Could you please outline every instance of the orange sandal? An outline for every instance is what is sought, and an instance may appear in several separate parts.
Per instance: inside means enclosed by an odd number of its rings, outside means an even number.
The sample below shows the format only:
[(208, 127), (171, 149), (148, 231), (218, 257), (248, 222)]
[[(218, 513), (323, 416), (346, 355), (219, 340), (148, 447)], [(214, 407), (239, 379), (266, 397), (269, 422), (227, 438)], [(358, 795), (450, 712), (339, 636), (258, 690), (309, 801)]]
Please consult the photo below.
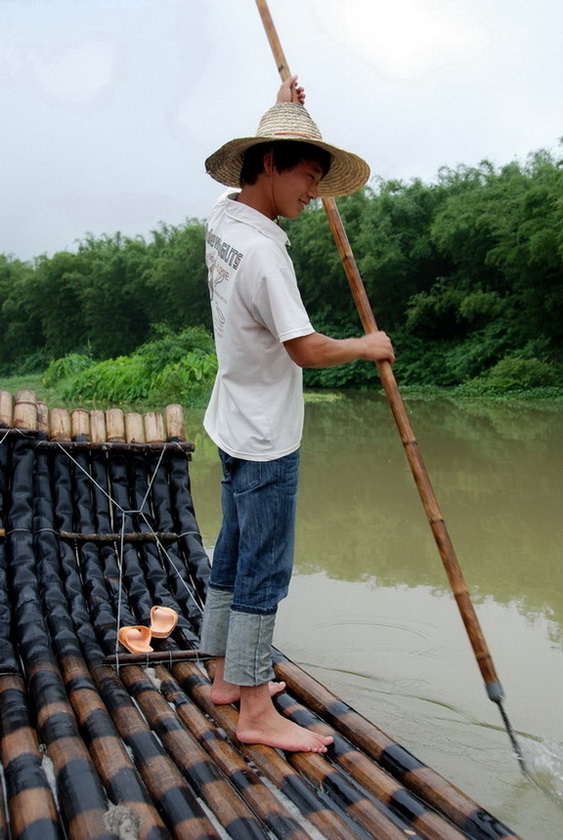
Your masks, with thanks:
[(150, 628), (140, 625), (136, 626), (125, 626), (120, 628), (118, 634), (118, 639), (121, 644), (132, 653), (148, 653), (154, 651), (149, 643), (152, 635)]
[(164, 638), (170, 635), (176, 626), (178, 621), (178, 615), (176, 611), (171, 608), (163, 606), (153, 606), (150, 611), (150, 617), (151, 621), (150, 630), (153, 637), (160, 638)]

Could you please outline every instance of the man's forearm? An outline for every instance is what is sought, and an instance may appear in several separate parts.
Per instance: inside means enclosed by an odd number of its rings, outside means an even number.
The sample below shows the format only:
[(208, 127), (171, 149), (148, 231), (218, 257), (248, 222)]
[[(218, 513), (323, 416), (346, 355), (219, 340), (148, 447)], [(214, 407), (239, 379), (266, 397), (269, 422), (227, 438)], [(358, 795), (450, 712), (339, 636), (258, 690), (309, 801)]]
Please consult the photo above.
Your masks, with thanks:
[(347, 363), (359, 359), (377, 361), (386, 359), (392, 362), (394, 358), (391, 344), (385, 333), (379, 332), (357, 337), (341, 339), (335, 339), (320, 333), (316, 332), (285, 342), (286, 349), (293, 361), (301, 367), (325, 368)]

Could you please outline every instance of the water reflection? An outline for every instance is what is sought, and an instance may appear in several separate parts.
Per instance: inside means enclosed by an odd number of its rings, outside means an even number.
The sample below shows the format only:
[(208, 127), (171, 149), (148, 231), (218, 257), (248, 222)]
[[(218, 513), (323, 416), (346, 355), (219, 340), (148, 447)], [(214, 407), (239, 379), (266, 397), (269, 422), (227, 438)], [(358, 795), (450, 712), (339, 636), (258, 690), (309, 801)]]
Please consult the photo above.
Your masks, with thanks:
[[(550, 800), (522, 777), (496, 706), (488, 700), (386, 401), (377, 395), (348, 395), (335, 403), (308, 403), (303, 447), (295, 573), (290, 594), (280, 612), (276, 642), (280, 648), (418, 756), (454, 782), (528, 840), (550, 840), (563, 834), (563, 812), (552, 800), (563, 795), (563, 715), (560, 708), (563, 691), (563, 572), (562, 568), (563, 522), (560, 509), (563, 456), (563, 407), (409, 399), (406, 407), (506, 696), (506, 708), (526, 755), (555, 788)], [(192, 470), (197, 515), (207, 546), (213, 546), (219, 524), (219, 470), (215, 448), (199, 431), (202, 417), (195, 412), (192, 421), (197, 447)]]
[[(460, 405), (443, 400), (408, 402), (408, 406), (417, 439), (468, 584), (476, 602), (490, 595), (499, 603), (517, 602), (531, 616), (544, 612), (561, 624), (563, 617), (562, 519), (560, 510), (561, 468), (563, 461), (563, 411), (493, 405)], [(448, 588), (412, 477), (386, 404), (379, 398), (355, 397), (333, 405), (308, 405), (301, 488), (298, 571), (321, 569), (340, 579), (357, 580), (375, 577), (380, 585), (430, 585), (440, 591)]]

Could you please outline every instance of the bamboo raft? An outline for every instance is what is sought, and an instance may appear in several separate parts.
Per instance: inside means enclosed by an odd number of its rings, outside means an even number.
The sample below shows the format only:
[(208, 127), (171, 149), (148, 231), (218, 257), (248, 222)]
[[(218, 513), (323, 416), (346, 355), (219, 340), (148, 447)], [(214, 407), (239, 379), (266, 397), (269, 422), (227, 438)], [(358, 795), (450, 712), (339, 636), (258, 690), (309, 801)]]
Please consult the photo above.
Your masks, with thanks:
[[(281, 711), (293, 720), (335, 736), (327, 755), (287, 754), (267, 747), (241, 745), (235, 738), (236, 706), (214, 706), (208, 697), (213, 664), (197, 654), (201, 613), (210, 566), (197, 525), (188, 470), (194, 446), (186, 440), (181, 406), (167, 406), (163, 413), (49, 409), (27, 390), (16, 395), (0, 391), (0, 752), (4, 784), (0, 788), (0, 840), (163, 840), (167, 838), (254, 838), (396, 840), (407, 837), (440, 840), (518, 838), (512, 831), (276, 650), (274, 668), (289, 688), (275, 699)], [(178, 612), (179, 621), (169, 638), (151, 640), (152, 654), (127, 654), (116, 638), (120, 625), (149, 625), (152, 605), (169, 606)]]

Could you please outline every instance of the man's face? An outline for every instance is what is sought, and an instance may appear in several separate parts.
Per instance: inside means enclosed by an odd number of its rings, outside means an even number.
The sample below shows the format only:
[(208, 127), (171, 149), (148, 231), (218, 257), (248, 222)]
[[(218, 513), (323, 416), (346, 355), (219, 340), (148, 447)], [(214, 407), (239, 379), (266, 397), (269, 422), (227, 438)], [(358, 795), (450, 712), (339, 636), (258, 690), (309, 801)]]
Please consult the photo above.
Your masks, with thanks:
[(290, 219), (297, 218), (310, 201), (318, 196), (318, 186), (323, 176), (322, 166), (314, 160), (302, 160), (295, 168), (281, 172), (275, 172), (273, 183), (273, 198), (277, 215)]

